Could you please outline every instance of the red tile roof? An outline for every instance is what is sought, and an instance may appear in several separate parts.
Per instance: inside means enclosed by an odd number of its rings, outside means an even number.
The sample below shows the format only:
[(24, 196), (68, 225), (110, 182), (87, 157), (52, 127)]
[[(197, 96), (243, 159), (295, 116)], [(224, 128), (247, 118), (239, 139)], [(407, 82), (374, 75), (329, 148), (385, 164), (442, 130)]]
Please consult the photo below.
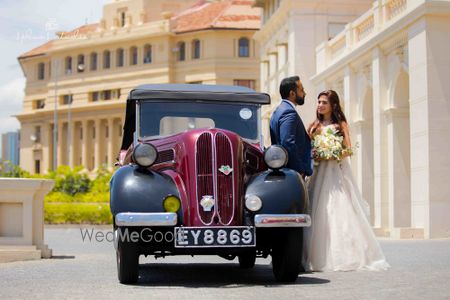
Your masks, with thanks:
[[(176, 33), (188, 32), (209, 29), (243, 29), (258, 30), (260, 27), (261, 13), (261, 9), (253, 6), (254, 0), (219, 0), (213, 1), (209, 0), (199, 0), (196, 4), (172, 18), (172, 31)], [(81, 26), (71, 31), (58, 33), (60, 38), (81, 37), (91, 32), (95, 32), (100, 24), (89, 24)], [(51, 49), (58, 38), (56, 38), (25, 53), (19, 56), (20, 59), (44, 54)]]
[(260, 28), (261, 12), (260, 8), (252, 7), (254, 1), (246, 0), (224, 0), (212, 2), (204, 0), (201, 0), (192, 7), (184, 11), (172, 18), (172, 29), (175, 33), (179, 33), (209, 29), (227, 28), (228, 29), (252, 29), (256, 30)]

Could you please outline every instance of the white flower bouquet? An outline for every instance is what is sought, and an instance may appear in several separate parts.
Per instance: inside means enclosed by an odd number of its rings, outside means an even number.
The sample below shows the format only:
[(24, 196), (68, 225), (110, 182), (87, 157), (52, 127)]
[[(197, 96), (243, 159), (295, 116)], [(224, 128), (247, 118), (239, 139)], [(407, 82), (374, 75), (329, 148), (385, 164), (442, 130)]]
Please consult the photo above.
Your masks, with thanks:
[(343, 143), (343, 136), (335, 127), (331, 126), (323, 130), (322, 133), (315, 136), (312, 141), (312, 156), (315, 161), (328, 160), (336, 160), (340, 162), (344, 156), (353, 154), (353, 150), (350, 148), (344, 148)]

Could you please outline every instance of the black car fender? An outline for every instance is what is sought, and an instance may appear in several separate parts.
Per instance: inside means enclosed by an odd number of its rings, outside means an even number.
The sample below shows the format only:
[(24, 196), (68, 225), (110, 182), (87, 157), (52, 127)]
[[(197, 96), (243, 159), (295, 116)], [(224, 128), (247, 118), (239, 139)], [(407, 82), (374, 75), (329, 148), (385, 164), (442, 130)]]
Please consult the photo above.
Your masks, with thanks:
[[(110, 185), (110, 207), (111, 211), (114, 216), (118, 213), (125, 212), (165, 212), (163, 205), (163, 201), (168, 195), (173, 195), (179, 198), (179, 193), (177, 187), (170, 177), (160, 173), (133, 165), (127, 165), (118, 169), (111, 178)], [(182, 207), (178, 212), (178, 219), (182, 221)]]
[(308, 205), (309, 200), (306, 185), (300, 174), (293, 170), (286, 168), (278, 170), (268, 170), (253, 176), (248, 183), (246, 191), (246, 196), (251, 195), (257, 195), (262, 201), (262, 207), (256, 214), (279, 214), (302, 213), (307, 213)]

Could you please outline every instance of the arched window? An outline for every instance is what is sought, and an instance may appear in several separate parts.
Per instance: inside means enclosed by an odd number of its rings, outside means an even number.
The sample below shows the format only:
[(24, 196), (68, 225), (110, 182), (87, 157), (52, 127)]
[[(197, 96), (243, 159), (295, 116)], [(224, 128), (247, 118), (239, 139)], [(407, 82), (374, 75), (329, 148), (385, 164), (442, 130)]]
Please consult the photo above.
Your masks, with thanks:
[(116, 50), (116, 66), (119, 67), (123, 67), (124, 65), (124, 49), (120, 48)]
[(200, 57), (201, 52), (200, 45), (201, 45), (199, 40), (193, 40), (192, 43), (192, 58), (195, 59), (199, 59)]
[(179, 52), (178, 53), (178, 59), (179, 61), (183, 61), (185, 60), (185, 56), (186, 48), (185, 50), (186, 46), (185, 48), (185, 42), (179, 42), (177, 47)]
[(138, 61), (138, 54), (137, 47), (134, 47), (134, 46), (130, 48), (130, 65), (137, 65)]
[(125, 12), (121, 12), (120, 16), (121, 22), (121, 27), (124, 27), (126, 24), (126, 16)]
[(78, 55), (77, 60), (77, 72), (83, 72), (85, 69), (84, 55), (83, 54), (79, 54), (81, 55)]
[(65, 58), (65, 73), (66, 75), (70, 75), (72, 72), (72, 57), (69, 56)]
[(38, 80), (43, 80), (45, 77), (45, 64), (43, 63), (39, 63), (38, 66)]
[(249, 57), (250, 52), (249, 49), (249, 39), (247, 38), (240, 38), (239, 41), (239, 50), (238, 48), (239, 57)]
[(103, 68), (105, 69), (109, 69), (111, 66), (111, 52), (109, 50), (105, 50), (103, 53)]
[(147, 44), (147, 45), (144, 46), (144, 55), (143, 62), (144, 64), (151, 63), (152, 61), (152, 46)]
[(90, 70), (95, 71), (93, 70), (97, 70), (97, 65), (98, 63), (97, 64), (98, 57), (97, 59), (97, 54), (96, 52), (92, 52), (90, 55)]

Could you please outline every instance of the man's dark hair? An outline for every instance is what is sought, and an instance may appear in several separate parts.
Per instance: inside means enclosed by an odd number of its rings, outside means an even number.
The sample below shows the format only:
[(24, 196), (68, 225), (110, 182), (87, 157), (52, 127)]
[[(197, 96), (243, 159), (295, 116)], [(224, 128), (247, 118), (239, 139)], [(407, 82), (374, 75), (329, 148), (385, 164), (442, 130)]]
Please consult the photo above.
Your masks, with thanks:
[(287, 99), (289, 97), (290, 91), (292, 91), (296, 92), (297, 88), (297, 81), (301, 80), (300, 79), (299, 76), (292, 76), (283, 79), (280, 84), (280, 94), (283, 99)]

